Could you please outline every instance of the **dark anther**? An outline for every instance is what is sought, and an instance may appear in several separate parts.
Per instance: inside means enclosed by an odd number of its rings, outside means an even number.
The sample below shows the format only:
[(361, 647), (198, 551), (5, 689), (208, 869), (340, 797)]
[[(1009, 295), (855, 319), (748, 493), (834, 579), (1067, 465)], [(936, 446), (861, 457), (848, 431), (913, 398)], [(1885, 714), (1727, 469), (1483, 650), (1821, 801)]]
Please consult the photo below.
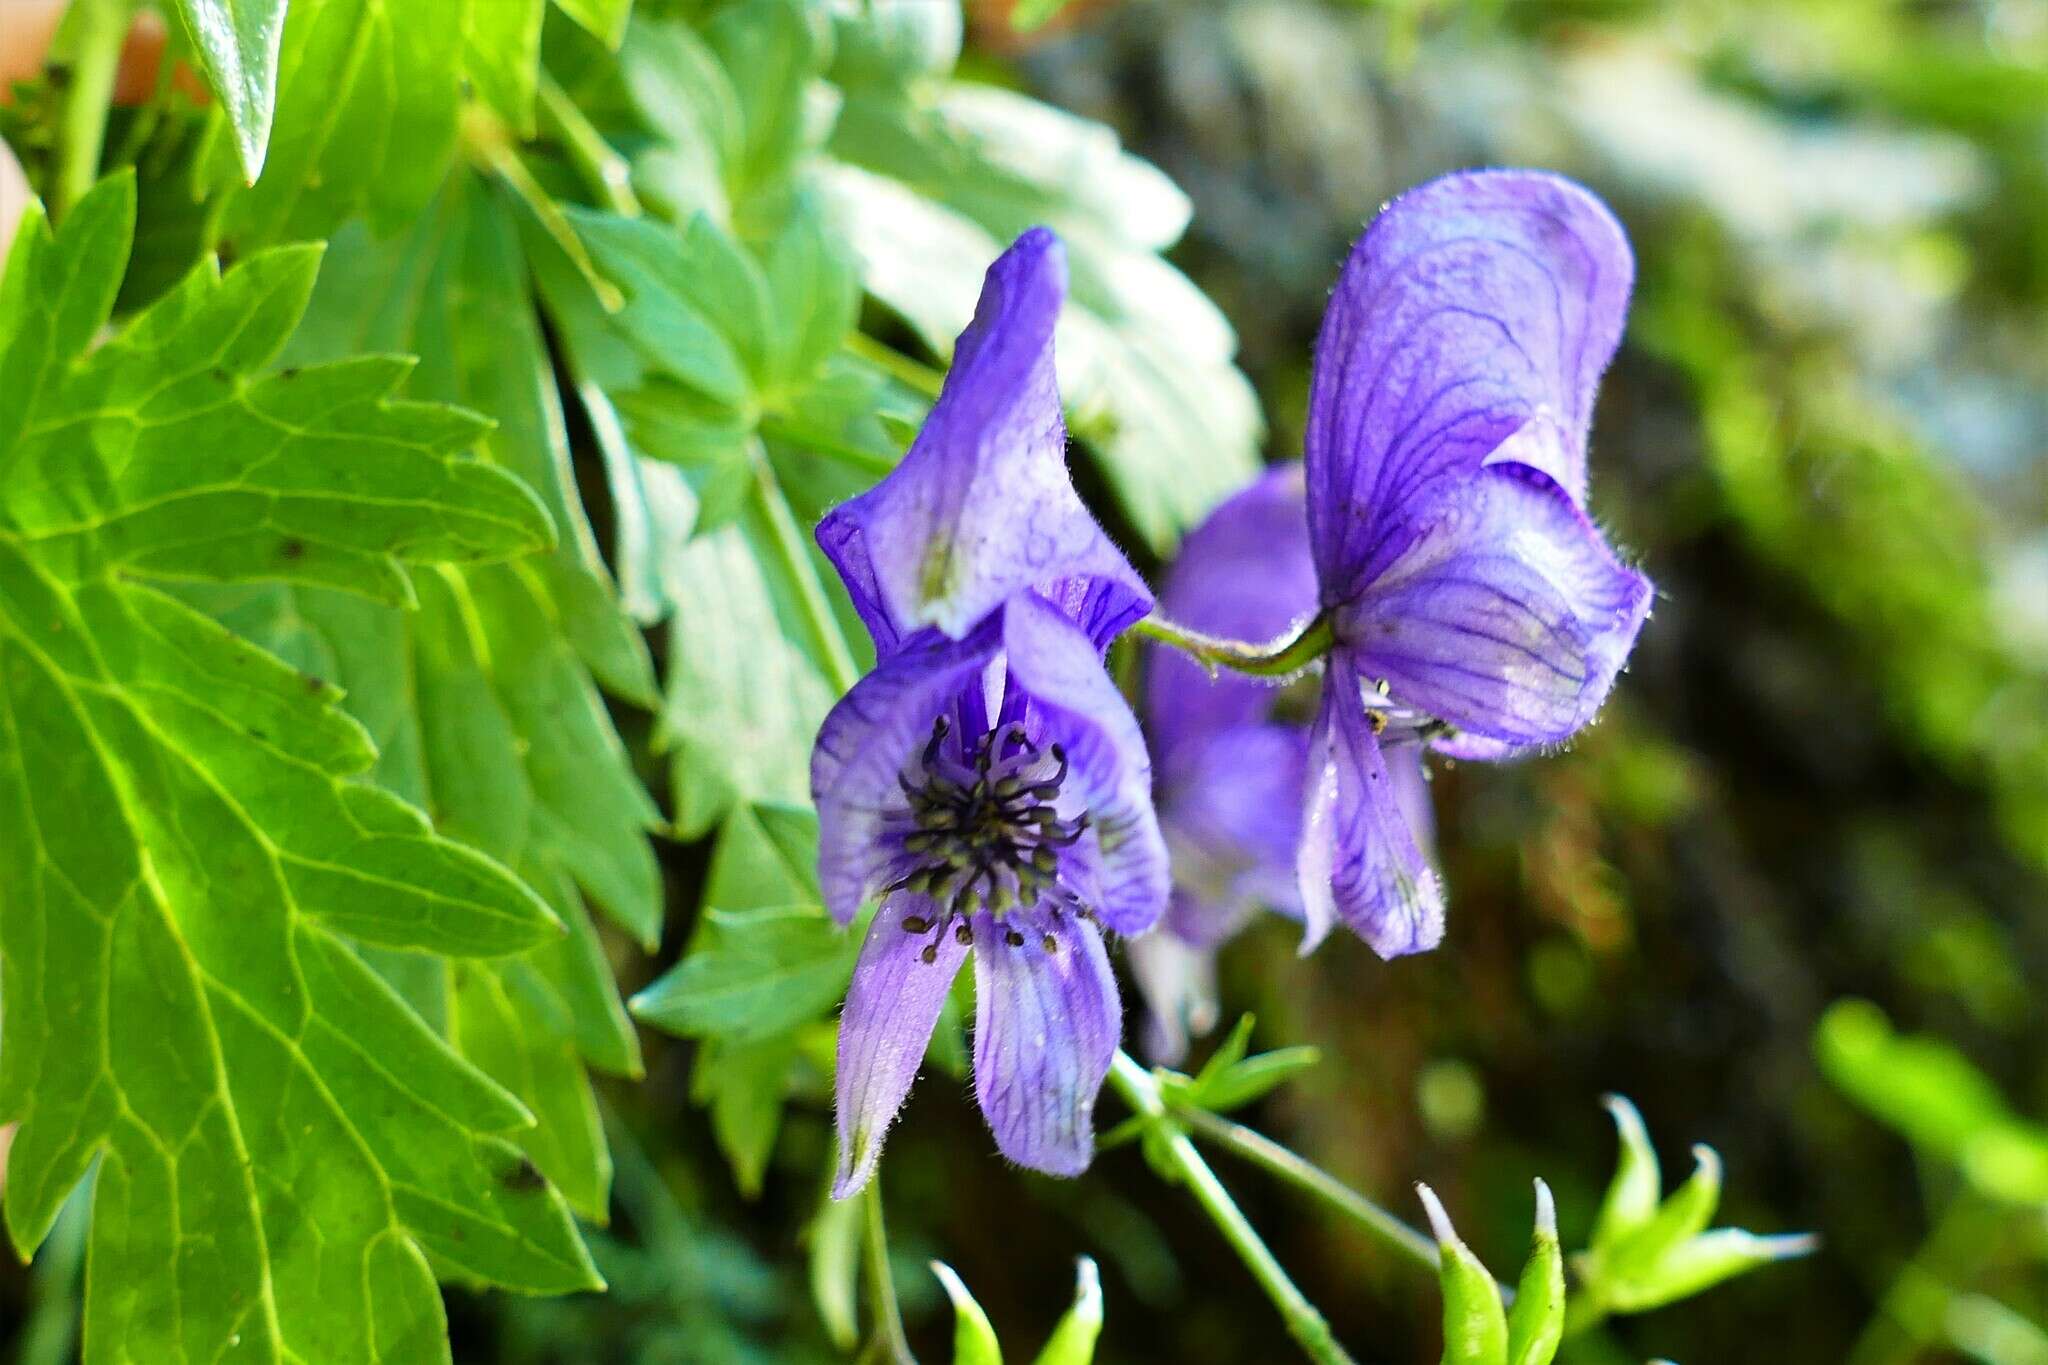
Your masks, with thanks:
[(905, 932), (916, 934), (925, 932), (931, 928), (932, 924), (930, 920), (921, 916), (909, 916), (902, 919), (901, 926)]
[(936, 944), (927, 944), (923, 949), (920, 955), (922, 961), (928, 965), (936, 962), (938, 950)]
[(946, 716), (942, 715), (935, 718), (931, 737), (924, 751), (923, 758), (924, 763), (928, 768), (936, 764), (941, 743), (949, 729), (949, 722)]
[(1024, 942), (1024, 936), (1019, 932), (1013, 929), (1006, 931), (1005, 937), (1006, 941), (1011, 947), (1021, 947)]
[(954, 930), (954, 935), (957, 942), (962, 945), (971, 945), (973, 938), (973, 932), (969, 922), (962, 920), (956, 923)]
[(1045, 952), (1052, 954), (1057, 952), (1058, 946), (1056, 938), (1051, 933), (1047, 933), (1042, 936), (1042, 946)]

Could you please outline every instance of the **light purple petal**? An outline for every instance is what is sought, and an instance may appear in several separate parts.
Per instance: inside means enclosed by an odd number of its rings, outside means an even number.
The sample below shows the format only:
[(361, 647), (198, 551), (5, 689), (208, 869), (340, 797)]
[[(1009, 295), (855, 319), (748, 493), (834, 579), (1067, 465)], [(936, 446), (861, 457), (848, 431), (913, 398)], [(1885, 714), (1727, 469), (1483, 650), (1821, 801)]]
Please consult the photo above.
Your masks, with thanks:
[(1308, 751), (1307, 730), (1281, 724), (1251, 724), (1184, 741), (1177, 771), (1161, 783), (1158, 801), (1159, 819), (1171, 854), (1176, 888), (1228, 914), (1218, 917), (1217, 932), (1203, 938), (1178, 914), (1180, 895), (1168, 916), (1170, 929), (1193, 942), (1219, 943), (1239, 926), (1250, 908), (1268, 908), (1298, 918), (1301, 914), (1294, 873)]
[(1071, 768), (1059, 803), (1064, 817), (1086, 809), (1091, 832), (1070, 852), (1090, 864), (1093, 886), (1080, 888), (1104, 923), (1119, 934), (1136, 934), (1151, 926), (1164, 909), (1169, 889), (1168, 859), (1153, 807), (1151, 765), (1137, 721), (1104, 668), (1099, 648), (1068, 617), (1033, 593), (1012, 599), (1002, 618), (1009, 673), (1026, 702), (1033, 727), (1044, 742), (1061, 744)]
[(937, 908), (928, 898), (901, 893), (890, 896), (875, 915), (855, 966), (841, 1017), (835, 1083), (839, 1151), (832, 1195), (839, 1200), (858, 1192), (873, 1175), (889, 1127), (914, 1081), (948, 991), (968, 949), (949, 932), (937, 935), (935, 961), (925, 962), (921, 954), (936, 941), (932, 932), (911, 933), (902, 927), (905, 917), (917, 916), (936, 921)]
[(1302, 951), (1307, 952), (1339, 921), (1358, 933), (1383, 959), (1433, 948), (1442, 939), (1444, 905), (1441, 881), (1420, 848), (1401, 795), (1366, 719), (1358, 678), (1347, 659), (1335, 655), (1327, 671), (1322, 709), (1312, 733), (1298, 873), (1307, 926)]
[(1352, 599), (1402, 550), (1413, 507), (1436, 494), (1432, 484), (1469, 477), (1490, 460), (1519, 462), (1549, 473), (1576, 502), (1584, 500), (1586, 439), (1597, 381), (1619, 342), (1634, 265), (1625, 236), (1607, 209), (1583, 188), (1556, 176), (1528, 171), (1489, 171), (1450, 175), (1404, 194), (1378, 216), (1356, 244), (1333, 294), (1318, 342), (1305, 440), (1311, 534), (1327, 600)]
[(863, 900), (894, 880), (895, 845), (883, 836), (888, 816), (906, 805), (898, 777), (928, 741), (935, 717), (950, 711), (1002, 649), (1001, 618), (993, 618), (964, 640), (952, 641), (931, 630), (915, 635), (862, 679), (828, 713), (813, 749), (810, 786), (819, 817), (819, 874), (825, 905), (840, 923), (850, 923)]
[(1590, 721), (1609, 691), (1649, 609), (1652, 594), (1649, 580), (1617, 560), (1589, 519), (1551, 479), (1526, 465), (1504, 464), (1443, 492), (1405, 553), (1338, 620), (1337, 629), (1365, 678), (1387, 681), (1394, 700), (1448, 721), (1463, 732), (1520, 746), (1561, 742)]
[[(1213, 635), (1255, 642), (1276, 639), (1316, 611), (1317, 576), (1308, 545), (1305, 488), (1301, 464), (1276, 466), (1221, 505), (1185, 539), (1161, 590), (1160, 610), (1175, 623)], [(1179, 651), (1156, 645), (1147, 647), (1146, 720), (1160, 770), (1171, 779), (1183, 739), (1200, 739), (1230, 727), (1264, 720), (1277, 696), (1272, 684), (1225, 670), (1213, 678)]]
[[(1042, 914), (1012, 914), (999, 923), (985, 912), (975, 917), (976, 1006), (974, 1061), (976, 1095), (1003, 1155), (1018, 1164), (1056, 1175), (1072, 1176), (1086, 1168), (1093, 1153), (1092, 1111), (1121, 1033), (1120, 1006), (1114, 979), (1097, 929), (1068, 915), (1055, 922)], [(1008, 941), (1013, 931), (1022, 942)]]
[[(1153, 932), (1133, 939), (1125, 947), (1126, 958), (1146, 1013), (1140, 1033), (1142, 1049), (1150, 1061), (1174, 1067), (1185, 1057), (1191, 1037), (1204, 1036), (1214, 1028), (1219, 1016), (1215, 966), (1216, 949), (1199, 945), (1172, 932)], [(1177, 893), (1167, 919), (1174, 921), (1185, 899)]]
[(1064, 249), (1051, 231), (1038, 227), (1024, 233), (989, 269), (975, 317), (960, 338), (940, 396), (903, 462), (875, 488), (832, 511), (818, 526), (818, 542), (835, 564), (884, 655), (920, 626), (933, 625), (957, 639), (1017, 592), (1066, 577), (1100, 584), (1100, 614), (1126, 622), (1150, 607), (1150, 592), (1094, 521), (1071, 485), (1065, 462), (1065, 433), (1054, 369), (1053, 332), (1067, 286)]

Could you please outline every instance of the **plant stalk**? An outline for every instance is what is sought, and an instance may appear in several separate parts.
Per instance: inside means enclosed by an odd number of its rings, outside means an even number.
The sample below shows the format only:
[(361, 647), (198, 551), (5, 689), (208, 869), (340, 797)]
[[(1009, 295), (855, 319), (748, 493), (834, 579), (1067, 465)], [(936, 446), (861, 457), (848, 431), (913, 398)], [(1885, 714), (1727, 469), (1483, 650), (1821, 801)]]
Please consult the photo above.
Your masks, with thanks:
[(53, 80), (58, 69), (67, 71), (57, 135), (58, 155), (53, 184), (54, 217), (61, 219), (93, 185), (98, 176), (108, 116), (132, 14), (128, 0), (78, 0), (67, 14), (54, 45), (70, 60), (63, 67), (51, 66)]
[(862, 1194), (865, 1230), (864, 1245), (867, 1276), (877, 1339), (887, 1359), (895, 1365), (918, 1365), (908, 1343), (889, 1264), (886, 1228), (877, 1172), (869, 1181)]
[[(1243, 1125), (1201, 1109), (1173, 1105), (1170, 1112), (1196, 1136), (1211, 1141), (1315, 1197), (1353, 1221), (1434, 1277), (1440, 1268), (1440, 1252), (1435, 1240), (1283, 1145)], [(1503, 1301), (1512, 1303), (1513, 1287), (1502, 1285)]]
[(1329, 652), (1335, 642), (1329, 613), (1320, 613), (1292, 634), (1261, 645), (1213, 636), (1174, 624), (1156, 615), (1145, 617), (1133, 625), (1132, 631), (1180, 650), (1214, 673), (1219, 668), (1258, 677), (1281, 679), (1292, 676)]
[(1281, 1313), (1288, 1330), (1308, 1357), (1320, 1365), (1356, 1365), (1336, 1339), (1324, 1317), (1296, 1286), (1167, 1108), (1154, 1077), (1121, 1049), (1113, 1059), (1109, 1079), (1132, 1110), (1163, 1129), (1164, 1150), (1175, 1171)]

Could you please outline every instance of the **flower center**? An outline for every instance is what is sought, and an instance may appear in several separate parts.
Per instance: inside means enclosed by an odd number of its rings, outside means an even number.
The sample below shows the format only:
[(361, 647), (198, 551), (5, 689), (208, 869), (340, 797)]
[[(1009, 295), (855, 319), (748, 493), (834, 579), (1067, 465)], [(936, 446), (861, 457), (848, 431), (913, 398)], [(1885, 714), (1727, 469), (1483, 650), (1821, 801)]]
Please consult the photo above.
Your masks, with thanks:
[[(1064, 820), (1055, 807), (1070, 766), (1061, 745), (1036, 746), (1016, 724), (985, 733), (963, 761), (944, 752), (949, 720), (940, 716), (922, 756), (898, 778), (909, 804), (900, 844), (915, 868), (886, 890), (906, 890), (930, 897), (944, 912), (936, 922), (919, 915), (903, 919), (905, 932), (938, 931), (923, 955), (928, 962), (936, 959), (937, 944), (950, 925), (960, 943), (973, 941), (969, 917), (985, 908), (1000, 919), (1007, 911), (1032, 908), (1048, 898), (1085, 919), (1091, 912), (1061, 880), (1061, 852), (1078, 842), (1090, 825), (1086, 812)], [(1023, 940), (1016, 929), (1006, 930), (1013, 945)]]

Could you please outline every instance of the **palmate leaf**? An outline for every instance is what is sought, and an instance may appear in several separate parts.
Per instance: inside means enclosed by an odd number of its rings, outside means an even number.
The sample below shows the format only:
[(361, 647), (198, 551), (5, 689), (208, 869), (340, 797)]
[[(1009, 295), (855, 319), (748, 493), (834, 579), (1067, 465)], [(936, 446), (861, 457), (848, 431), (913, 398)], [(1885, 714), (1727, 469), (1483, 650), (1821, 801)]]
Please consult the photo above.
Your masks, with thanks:
[(356, 778), (375, 758), (364, 730), (334, 706), (335, 688), (239, 640), (148, 581), (279, 579), (401, 603), (414, 596), (403, 562), (474, 562), (544, 546), (549, 525), (539, 502), (503, 473), (461, 456), (483, 425), (460, 410), (388, 400), (406, 366), (378, 357), (258, 377), (296, 322), (319, 259), (308, 248), (257, 254), (222, 278), (205, 266), (112, 340), (86, 353), (110, 306), (133, 224), (133, 183), (116, 177), (80, 201), (54, 239), (31, 217), (0, 291), (0, 819), (1, 1114), (20, 1121), (4, 1200), (9, 1237), (26, 1254), (97, 1158), (85, 1329), (87, 1359), (446, 1360), (443, 1312), (430, 1263), (481, 1281), (548, 1293), (599, 1284), (561, 1198), (504, 1137), (532, 1122), (523, 1105), (448, 1049), (356, 953), (351, 940), (407, 952), (487, 956), (525, 950), (562, 932), (544, 904), (492, 860), (432, 834), (418, 811)]
[(660, 932), (661, 881), (645, 834), (658, 820), (606, 712), (591, 673), (622, 694), (652, 705), (652, 670), (637, 630), (621, 613), (572, 486), (558, 394), (530, 299), (511, 203), (462, 175), (411, 233), (383, 245), (352, 229), (334, 243), (306, 320), (284, 358), (309, 361), (364, 348), (415, 347), (426, 356), (412, 391), (475, 405), (500, 417), (484, 450), (540, 490), (564, 536), (553, 554), (508, 564), (444, 568), (419, 580), (421, 611), (405, 614), (332, 592), (273, 585), (210, 596), (207, 604), (239, 632), (346, 686), (348, 707), (378, 741), (377, 781), (432, 813), (439, 829), (502, 860), (539, 891), (571, 931), (568, 938), (489, 963), (375, 959), (457, 1049), (518, 1097), (539, 1121), (519, 1136), (526, 1154), (586, 1218), (605, 1219), (610, 1166), (585, 1065), (638, 1075), (638, 1048), (584, 904), (585, 895), (644, 946)]

